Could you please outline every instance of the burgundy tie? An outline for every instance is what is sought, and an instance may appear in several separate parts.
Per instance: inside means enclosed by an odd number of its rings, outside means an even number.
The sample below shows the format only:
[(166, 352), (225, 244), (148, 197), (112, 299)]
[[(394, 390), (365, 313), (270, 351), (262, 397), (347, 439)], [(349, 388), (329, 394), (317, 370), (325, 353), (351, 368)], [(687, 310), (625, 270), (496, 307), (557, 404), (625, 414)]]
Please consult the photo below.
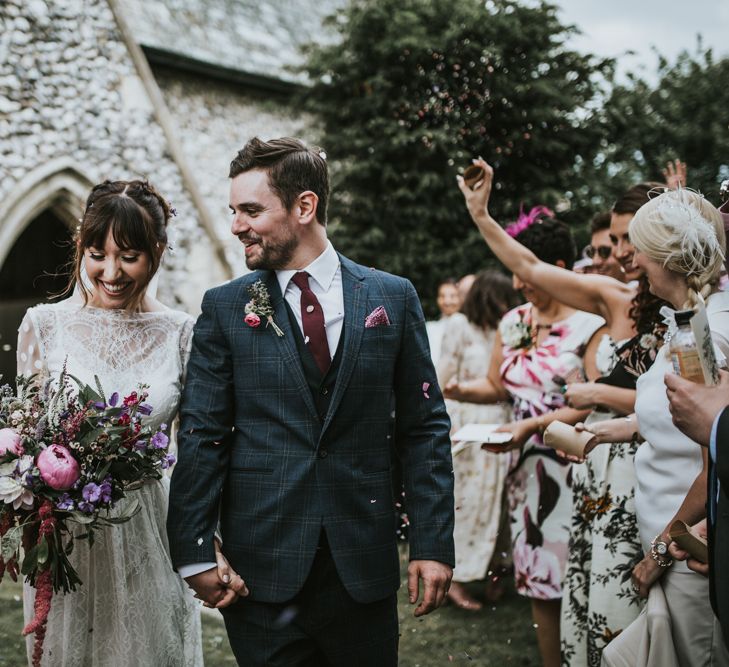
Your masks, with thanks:
[(301, 291), (300, 301), (303, 330), (306, 342), (321, 372), (324, 376), (332, 363), (326, 334), (324, 315), (321, 305), (309, 286), (309, 274), (305, 272), (298, 272), (293, 276), (292, 281)]

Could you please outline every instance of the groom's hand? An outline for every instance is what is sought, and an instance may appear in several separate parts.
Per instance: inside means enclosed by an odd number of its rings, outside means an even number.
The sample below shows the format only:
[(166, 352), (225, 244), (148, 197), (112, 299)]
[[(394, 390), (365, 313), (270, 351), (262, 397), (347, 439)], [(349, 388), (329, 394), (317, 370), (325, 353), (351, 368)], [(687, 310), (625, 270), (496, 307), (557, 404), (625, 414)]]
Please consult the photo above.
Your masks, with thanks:
[(408, 586), (409, 600), (411, 604), (417, 603), (420, 596), (420, 579), (424, 584), (423, 599), (414, 611), (414, 616), (419, 617), (429, 613), (443, 604), (452, 578), (452, 568), (442, 562), (427, 560), (412, 560), (408, 567)]

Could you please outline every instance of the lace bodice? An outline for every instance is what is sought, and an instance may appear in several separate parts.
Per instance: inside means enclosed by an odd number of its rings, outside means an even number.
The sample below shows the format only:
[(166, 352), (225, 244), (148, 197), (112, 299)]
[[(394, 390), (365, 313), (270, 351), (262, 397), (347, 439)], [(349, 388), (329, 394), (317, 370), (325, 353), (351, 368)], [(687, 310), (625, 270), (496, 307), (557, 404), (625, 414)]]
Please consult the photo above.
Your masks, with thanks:
[[(84, 583), (75, 592), (53, 597), (45, 641), (42, 667), (135, 667), (142, 664), (163, 667), (201, 667), (202, 659), (199, 612), (189, 589), (173, 570), (168, 551), (165, 523), (168, 503), (168, 477), (133, 491), (141, 509), (129, 522), (100, 530), (91, 549), (79, 544), (69, 558)], [(45, 304), (29, 309), (19, 328), (18, 371), (23, 374), (46, 373), (55, 379), (65, 366), (70, 374), (94, 387), (96, 375), (107, 397), (116, 391), (123, 397), (143, 383), (148, 386), (148, 403), (153, 406), (151, 424), (172, 423), (177, 412), (192, 335), (193, 320), (188, 314), (173, 310), (139, 313), (93, 308), (72, 300), (54, 304)], [(33, 590), (25, 586), (26, 621), (31, 617)], [(112, 512), (120, 511), (125, 499)]]
[(91, 386), (95, 385), (94, 375), (98, 377), (107, 397), (115, 391), (123, 396), (137, 389), (140, 383), (148, 384), (149, 402), (153, 407), (152, 421), (156, 424), (172, 420), (177, 410), (192, 335), (193, 319), (185, 313), (169, 309), (143, 313), (101, 309), (68, 300), (57, 304), (43, 304), (28, 310), (19, 329), (18, 354), (18, 372), (24, 374), (44, 372), (57, 377), (65, 364), (69, 373)]

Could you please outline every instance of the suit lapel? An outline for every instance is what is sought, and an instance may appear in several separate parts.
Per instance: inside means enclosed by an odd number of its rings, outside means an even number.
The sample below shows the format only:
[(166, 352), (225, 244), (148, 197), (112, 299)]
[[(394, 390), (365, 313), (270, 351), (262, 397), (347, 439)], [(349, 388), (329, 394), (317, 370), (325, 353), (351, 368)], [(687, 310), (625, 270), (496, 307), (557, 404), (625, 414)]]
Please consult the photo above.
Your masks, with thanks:
[(277, 336), (272, 329), (270, 334), (278, 345), (285, 365), (291, 374), (293, 379), (309, 410), (318, 420), (318, 415), (309, 386), (306, 381), (301, 360), (294, 339), (295, 334), (291, 327), (291, 323), (275, 272), (269, 271), (265, 280), (271, 299), (271, 304), (274, 309), (274, 320), (283, 332), (284, 336)]
[(358, 266), (340, 255), (342, 274), (342, 281), (344, 308), (343, 345), (341, 362), (330, 404), (322, 429), (322, 434), (327, 429), (341, 401), (350, 380), (357, 358), (364, 330), (368, 288), (364, 273)]

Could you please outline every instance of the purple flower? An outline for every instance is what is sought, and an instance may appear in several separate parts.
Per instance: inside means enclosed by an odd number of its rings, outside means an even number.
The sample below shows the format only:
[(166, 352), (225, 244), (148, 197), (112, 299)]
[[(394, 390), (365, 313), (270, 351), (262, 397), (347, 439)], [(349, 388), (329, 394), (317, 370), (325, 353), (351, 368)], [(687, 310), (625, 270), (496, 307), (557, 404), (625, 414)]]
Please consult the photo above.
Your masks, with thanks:
[(145, 452), (147, 449), (147, 441), (142, 439), (138, 440), (134, 443), (134, 449), (141, 452)]
[(114, 392), (109, 398), (108, 402), (109, 406), (114, 407), (116, 406), (119, 400), (119, 396), (118, 392)]
[(167, 448), (169, 442), (169, 438), (163, 432), (159, 431), (152, 436), (151, 440), (151, 444), (154, 448), (159, 449), (163, 449)]
[(82, 497), (87, 501), (91, 503), (96, 503), (100, 498), (101, 494), (101, 490), (99, 486), (92, 482), (90, 482), (83, 487), (82, 493)]
[(148, 416), (152, 414), (153, 408), (150, 404), (142, 403), (138, 405), (138, 412), (143, 415)]
[(107, 476), (102, 483), (99, 488), (101, 501), (105, 504), (109, 504), (112, 498), (111, 494), (112, 490), (111, 477)]
[(78, 505), (79, 510), (85, 513), (91, 514), (96, 510), (95, 506), (91, 503), (85, 501), (81, 501)]
[(166, 469), (175, 463), (176, 457), (172, 454), (167, 453), (161, 461), (161, 465), (162, 469)]
[(61, 510), (69, 510), (69, 511), (74, 509), (74, 503), (71, 497), (68, 493), (63, 493), (56, 503), (56, 507)]
[(103, 402), (95, 402), (94, 405), (97, 409), (102, 410), (106, 408), (107, 406), (107, 404)]

